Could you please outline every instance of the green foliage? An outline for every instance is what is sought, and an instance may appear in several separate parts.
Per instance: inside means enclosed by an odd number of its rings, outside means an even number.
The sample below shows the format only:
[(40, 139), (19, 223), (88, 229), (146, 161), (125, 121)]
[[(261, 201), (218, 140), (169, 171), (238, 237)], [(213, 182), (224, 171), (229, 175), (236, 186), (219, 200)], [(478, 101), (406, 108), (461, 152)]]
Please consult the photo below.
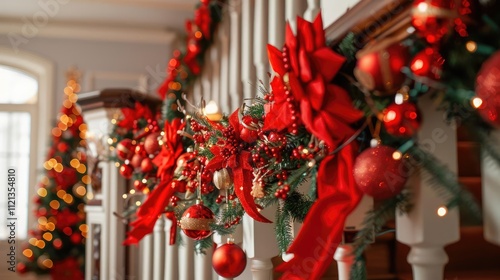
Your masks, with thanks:
[(276, 212), (275, 230), (277, 243), (281, 253), (285, 253), (288, 248), (293, 240), (293, 236), (292, 219), (289, 211), (285, 210), (283, 206), (283, 202), (280, 202), (278, 209)]

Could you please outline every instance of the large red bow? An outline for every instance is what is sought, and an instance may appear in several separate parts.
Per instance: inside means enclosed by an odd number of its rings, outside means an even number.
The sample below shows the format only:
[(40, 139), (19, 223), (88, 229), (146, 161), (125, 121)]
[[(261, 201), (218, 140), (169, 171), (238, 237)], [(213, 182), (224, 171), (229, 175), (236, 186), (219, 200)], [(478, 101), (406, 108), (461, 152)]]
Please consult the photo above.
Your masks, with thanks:
[(136, 102), (134, 108), (130, 108), (126, 107), (121, 109), (124, 118), (118, 122), (117, 126), (129, 129), (133, 129), (135, 121), (141, 118), (143, 118), (147, 120), (153, 118), (153, 115), (151, 111), (147, 105), (143, 105), (139, 102)]
[(288, 262), (281, 265), (276, 269), (284, 272), (282, 279), (320, 279), (331, 262), (336, 249), (341, 241), (346, 217), (355, 209), (362, 196), (355, 184), (352, 171), (354, 159), (357, 149), (357, 144), (353, 142), (334, 155), (329, 156), (322, 161), (318, 173), (318, 199), (311, 208), (298, 235), (286, 253), (294, 254), (294, 258)]

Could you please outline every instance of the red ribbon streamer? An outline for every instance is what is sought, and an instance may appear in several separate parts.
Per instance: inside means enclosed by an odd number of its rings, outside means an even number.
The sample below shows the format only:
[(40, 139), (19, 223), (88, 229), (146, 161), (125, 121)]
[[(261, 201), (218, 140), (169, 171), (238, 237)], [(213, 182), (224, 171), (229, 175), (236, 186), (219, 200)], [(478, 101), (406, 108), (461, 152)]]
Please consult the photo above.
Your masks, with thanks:
[(170, 219), (172, 222), (172, 224), (170, 228), (170, 232), (169, 245), (174, 245), (176, 241), (177, 225), (177, 219), (174, 212), (172, 211), (170, 211), (165, 214), (166, 218)]
[(322, 161), (318, 173), (318, 199), (313, 205), (307, 216), (299, 233), (287, 253), (294, 254), (294, 258), (288, 262), (280, 265), (277, 270), (284, 273), (281, 279), (298, 279), (309, 280), (320, 279), (330, 264), (337, 247), (341, 243), (343, 230), (346, 217), (352, 212), (358, 204), (362, 196), (355, 183), (353, 176), (353, 170), (354, 160), (357, 149), (357, 144), (352, 142), (335, 155), (329, 156)]

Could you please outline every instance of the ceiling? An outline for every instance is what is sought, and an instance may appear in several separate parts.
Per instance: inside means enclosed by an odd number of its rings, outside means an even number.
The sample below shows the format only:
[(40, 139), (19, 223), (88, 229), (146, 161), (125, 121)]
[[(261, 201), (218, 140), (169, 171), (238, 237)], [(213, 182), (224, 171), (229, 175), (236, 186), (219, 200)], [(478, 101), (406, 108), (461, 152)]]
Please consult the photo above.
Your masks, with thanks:
[(85, 26), (122, 27), (128, 27), (150, 29), (159, 29), (179, 32), (183, 31), (186, 19), (192, 18), (195, 6), (199, 0), (18, 0), (14, 1), (0, 1), (0, 21), (7, 22), (21, 22), (25, 25), (26, 21), (33, 22), (40, 19), (38, 26), (46, 26), (42, 22), (48, 18), (48, 25), (52, 23)]

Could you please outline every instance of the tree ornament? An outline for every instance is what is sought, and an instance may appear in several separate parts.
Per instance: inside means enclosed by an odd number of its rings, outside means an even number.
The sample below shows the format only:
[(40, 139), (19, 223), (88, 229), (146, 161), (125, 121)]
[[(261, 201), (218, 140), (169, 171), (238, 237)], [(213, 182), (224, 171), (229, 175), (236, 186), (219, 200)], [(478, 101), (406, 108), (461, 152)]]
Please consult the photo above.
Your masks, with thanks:
[(140, 167), (142, 162), (144, 158), (142, 155), (135, 153), (137, 154), (134, 154), (130, 161), (130, 166), (131, 164), (134, 168), (138, 168)]
[(252, 143), (256, 141), (258, 139), (259, 129), (258, 121), (256, 120), (252, 117), (248, 115), (242, 117), (241, 124), (243, 128), (241, 129), (240, 134), (240, 138), (244, 141), (248, 143)]
[(138, 143), (135, 148), (135, 154), (138, 155), (143, 156), (141, 157), (146, 157), (147, 155), (147, 153), (144, 146), (144, 143)]
[(135, 187), (133, 188), (139, 191), (143, 191), (147, 186), (146, 184), (141, 181), (143, 180), (134, 180), (133, 186)]
[(383, 112), (383, 123), (388, 133), (394, 136), (406, 138), (407, 137), (411, 137), (419, 130), (421, 123), (421, 116), (420, 112), (415, 104), (411, 102), (405, 102), (401, 104), (394, 103), (388, 106)]
[(453, 7), (454, 0), (415, 0), (412, 9), (412, 25), (417, 30), (418, 34), (424, 38), (430, 44), (436, 44), (443, 36), (447, 34), (450, 28), (453, 24), (453, 21), (457, 14)]
[(160, 145), (158, 139), (160, 135), (160, 133), (156, 132), (154, 133), (152, 133), (147, 136), (144, 141), (144, 146), (145, 150), (148, 154), (152, 154), (154, 155), (158, 153), (160, 149)]
[(221, 190), (228, 190), (231, 186), (233, 183), (232, 179), (227, 168), (222, 168), (222, 169), (215, 171), (213, 175), (213, 182), (216, 187)]
[(214, 213), (199, 200), (195, 205), (190, 206), (183, 214), (180, 220), (180, 226), (183, 232), (189, 237), (195, 240), (200, 240), (205, 238), (211, 235), (210, 224), (214, 222)]
[(153, 165), (152, 160), (149, 158), (144, 158), (141, 163), (141, 171), (144, 173), (148, 173), (152, 171), (154, 166)]
[(445, 60), (437, 50), (433, 48), (429, 47), (416, 54), (411, 63), (410, 64), (410, 68), (414, 74), (418, 76), (422, 76), (437, 80), (440, 79), (442, 72), (442, 68)]
[(361, 84), (363, 86), (369, 90), (374, 90), (379, 91), (378, 95), (390, 95), (395, 94), (397, 89), (401, 86), (405, 79), (405, 75), (401, 71), (402, 67), (406, 66), (409, 60), (409, 53), (407, 48), (398, 42), (394, 43), (393, 40), (385, 40), (375, 45), (369, 46), (360, 51), (356, 55), (358, 59), (354, 74), (356, 78)]
[(234, 278), (238, 276), (245, 270), (247, 261), (246, 255), (244, 251), (237, 245), (236, 245), (232, 239), (228, 239), (227, 243), (215, 249), (212, 256), (212, 264), (214, 269), (219, 276), (226, 278)]
[(134, 148), (135, 150), (134, 144), (133, 144), (131, 139), (126, 138), (119, 142), (116, 147), (116, 154), (119, 159), (123, 160), (130, 159), (134, 154)]
[(357, 185), (362, 192), (376, 199), (385, 199), (393, 197), (401, 192), (407, 180), (407, 170), (405, 169), (404, 162), (400, 159), (394, 159), (395, 152), (398, 152), (394, 148), (382, 145), (373, 148), (369, 148), (364, 151), (356, 158), (354, 166), (354, 178)]
[(500, 50), (492, 55), (489, 59), (484, 62), (480, 70), (476, 79), (476, 95), (482, 100), (481, 105), (477, 106), (480, 116), (487, 122), (496, 127), (500, 127), (500, 79), (498, 73), (500, 73)]
[(120, 173), (124, 178), (129, 179), (132, 177), (133, 171), (133, 167), (130, 165), (126, 164), (122, 164), (120, 167), (119, 171)]

